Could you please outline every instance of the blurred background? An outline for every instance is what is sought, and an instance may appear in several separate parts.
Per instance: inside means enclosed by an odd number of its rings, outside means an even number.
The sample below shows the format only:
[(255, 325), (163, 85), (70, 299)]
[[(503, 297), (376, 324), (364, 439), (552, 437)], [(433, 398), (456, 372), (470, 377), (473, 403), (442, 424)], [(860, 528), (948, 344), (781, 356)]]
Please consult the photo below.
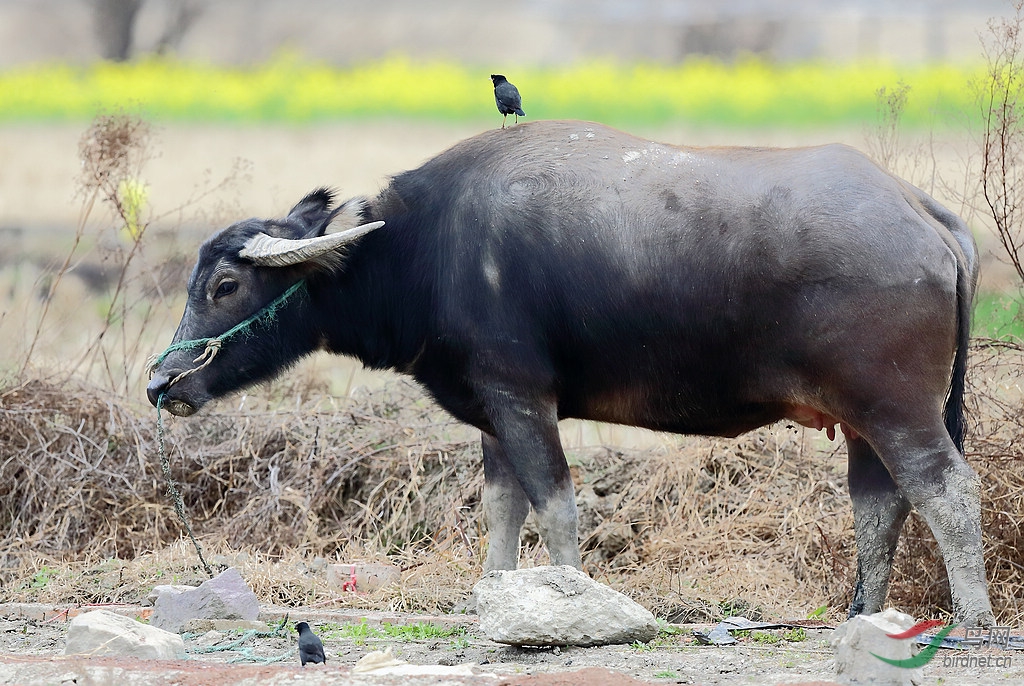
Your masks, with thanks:
[(596, 59), (672, 63), (697, 55), (729, 60), (752, 53), (774, 61), (884, 59), (905, 62), (977, 60), (979, 35), (990, 17), (1008, 12), (1010, 3), (1000, 0), (747, 0), (380, 0), (371, 3), (339, 0), (5, 0), (0, 3), (0, 67), (55, 60), (82, 63), (101, 58), (120, 60), (155, 52), (172, 53), (183, 59), (234, 65), (260, 63), (285, 46), (313, 59), (343, 66), (398, 53), (417, 59), (443, 59), (469, 63), (561, 66)]
[[(0, 0), (0, 285), (5, 291), (0, 336), (8, 349), (0, 368), (7, 376), (60, 368), (92, 380), (118, 356), (93, 344), (88, 362), (68, 362), (81, 337), (62, 333), (76, 318), (101, 317), (101, 339), (120, 303), (119, 321), (130, 323), (125, 286), (148, 280), (135, 304), (147, 307), (145, 319), (125, 338), (134, 342), (118, 389), (140, 400), (142, 352), (168, 341), (180, 311), (183, 286), (198, 244), (212, 232), (244, 216), (282, 216), (305, 192), (322, 185), (338, 188), (342, 196), (375, 193), (393, 173), (415, 166), (462, 138), (500, 125), (488, 74), (503, 73), (522, 91), (526, 120), (564, 117), (600, 121), (661, 142), (700, 145), (806, 145), (837, 141), (854, 145), (939, 198), (974, 225), (986, 249), (995, 242), (977, 202), (977, 141), (992, 22), (1012, 16), (1014, 7), (1002, 0), (829, 0), (502, 0), (379, 0), (373, 3), (315, 0)], [(101, 189), (87, 171), (107, 154), (102, 137), (116, 134), (109, 121), (96, 130), (97, 117), (128, 117), (116, 168), (92, 172), (118, 177)], [(984, 279), (987, 293), (1014, 292), (1018, 284), (997, 254), (987, 253)], [(331, 388), (340, 394), (353, 385), (351, 373), (341, 370)], [(79, 321), (74, 330), (91, 331), (96, 322)]]

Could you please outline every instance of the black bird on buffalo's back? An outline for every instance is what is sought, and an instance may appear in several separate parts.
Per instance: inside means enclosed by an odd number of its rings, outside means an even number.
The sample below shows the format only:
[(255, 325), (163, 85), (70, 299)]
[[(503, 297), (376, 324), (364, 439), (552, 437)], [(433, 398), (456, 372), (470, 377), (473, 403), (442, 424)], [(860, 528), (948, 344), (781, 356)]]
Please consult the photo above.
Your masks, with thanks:
[(300, 622), (296, 624), (296, 628), (299, 634), (298, 641), (298, 647), (301, 666), (305, 666), (307, 662), (318, 664), (325, 664), (326, 660), (323, 645), (319, 637), (314, 634), (306, 622)]
[(518, 123), (518, 116), (526, 116), (521, 106), (521, 96), (516, 86), (509, 82), (504, 75), (496, 74), (492, 74), (490, 77), (494, 86), (494, 91), (495, 99), (498, 111), (503, 115), (503, 121), (502, 128), (505, 128), (505, 120), (509, 114), (515, 115), (515, 122)]

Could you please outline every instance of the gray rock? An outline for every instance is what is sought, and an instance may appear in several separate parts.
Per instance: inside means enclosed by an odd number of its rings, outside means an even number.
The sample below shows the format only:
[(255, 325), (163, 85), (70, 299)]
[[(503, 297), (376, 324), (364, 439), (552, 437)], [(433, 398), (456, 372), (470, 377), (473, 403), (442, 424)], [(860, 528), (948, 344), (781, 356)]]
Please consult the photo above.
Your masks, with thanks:
[(911, 669), (890, 665), (876, 656), (899, 660), (909, 659), (917, 652), (914, 639), (892, 639), (885, 635), (901, 633), (916, 624), (913, 618), (892, 608), (872, 615), (858, 615), (841, 624), (834, 632), (830, 642), (836, 653), (835, 662), (837, 679), (841, 684), (884, 686), (909, 686), (923, 683), (923, 672), (921, 668)]
[(92, 656), (120, 656), (147, 659), (184, 659), (185, 647), (182, 639), (179, 635), (151, 626), (143, 624), (130, 618), (105, 610), (97, 610), (76, 616), (70, 621), (65, 648), (65, 655), (82, 654)]
[(320, 556), (315, 556), (311, 563), (309, 567), (310, 571), (314, 573), (318, 573), (322, 572), (326, 570), (329, 564), (328, 560)]
[(178, 593), (165, 593), (157, 597), (150, 621), (151, 625), (168, 631), (179, 632), (186, 623), (194, 619), (230, 619), (255, 620), (259, 613), (259, 602), (236, 568), (229, 568), (216, 577), (205, 582), (196, 588)]
[(501, 643), (522, 646), (540, 646), (561, 645), (590, 646), (652, 640), (658, 633), (657, 623), (650, 612), (623, 595), (592, 580), (580, 571), (570, 566), (546, 567), (487, 573), (474, 587), (480, 628), (489, 639)]
[(188, 585), (173, 585), (158, 585), (154, 587), (140, 605), (148, 607), (154, 606), (158, 597), (164, 594), (175, 594), (194, 589), (196, 587)]

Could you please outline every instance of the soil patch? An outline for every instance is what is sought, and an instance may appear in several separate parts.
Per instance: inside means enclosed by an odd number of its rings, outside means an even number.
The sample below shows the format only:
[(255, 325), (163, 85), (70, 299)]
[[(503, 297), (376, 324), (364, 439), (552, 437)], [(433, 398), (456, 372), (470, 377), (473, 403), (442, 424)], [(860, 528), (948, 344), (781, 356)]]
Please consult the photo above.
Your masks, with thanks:
[[(169, 662), (69, 657), (61, 655), (68, 619), (45, 605), (0, 606), (0, 677), (61, 677), (89, 672), (112, 676), (122, 674), (128, 683), (279, 683), (283, 678), (295, 683), (345, 683), (396, 684), (417, 683), (417, 678), (353, 674), (352, 666), (367, 653), (389, 647), (396, 658), (420, 666), (474, 665), (475, 677), (443, 676), (444, 683), (476, 683), (532, 686), (626, 684), (641, 682), (723, 684), (746, 680), (765, 684), (790, 683), (831, 677), (833, 656), (827, 642), (831, 630), (811, 627), (799, 643), (788, 642), (778, 633), (764, 632), (764, 636), (741, 638), (741, 645), (723, 648), (697, 645), (690, 629), (708, 630), (709, 626), (678, 627), (648, 644), (576, 648), (517, 648), (494, 643), (479, 635), (474, 617), (399, 614), (287, 610), (290, 618), (308, 620), (324, 641), (328, 662), (326, 667), (299, 668), (294, 631), (286, 638), (253, 638), (233, 650), (215, 651), (218, 646), (236, 644), (242, 628), (183, 633), (190, 660)], [(460, 632), (449, 637), (418, 640), (341, 637), (345, 626), (389, 626), (420, 624), (441, 627), (458, 627)], [(121, 606), (116, 610), (129, 615), (145, 615), (145, 607)], [(261, 614), (273, 625), (285, 610), (280, 608)], [(422, 683), (437, 683), (439, 677), (424, 675)]]
[[(238, 644), (244, 629), (202, 630), (184, 634), (189, 659), (182, 661), (150, 661), (62, 656), (68, 614), (90, 608), (0, 604), (0, 683), (121, 683), (131, 686), (174, 684), (243, 684), (258, 686), (282, 683), (398, 686), (482, 684), (500, 686), (615, 686), (642, 683), (723, 685), (727, 684), (790, 685), (832, 684), (834, 670), (829, 628), (809, 621), (799, 641), (788, 640), (782, 630), (767, 630), (740, 635), (736, 646), (698, 645), (691, 630), (707, 631), (711, 625), (683, 625), (647, 644), (576, 648), (571, 647), (524, 649), (496, 644), (479, 635), (473, 616), (288, 609), (269, 609), (260, 615), (274, 627), (286, 611), (292, 620), (308, 620), (324, 641), (328, 665), (299, 668), (294, 631), (285, 637), (255, 638)], [(925, 668), (925, 684), (957, 683), (971, 685), (1024, 684), (1024, 660), (1002, 669), (960, 669), (942, 665), (943, 652)], [(472, 676), (428, 674), (382, 675), (353, 673), (353, 665), (367, 653), (389, 647), (396, 658), (426, 670), (472, 664)], [(363, 625), (459, 627), (461, 632), (450, 637), (404, 640), (389, 638), (354, 638), (341, 636), (344, 628)], [(120, 605), (116, 610), (132, 616), (144, 615), (146, 608)], [(210, 650), (225, 645), (236, 645), (235, 650)]]

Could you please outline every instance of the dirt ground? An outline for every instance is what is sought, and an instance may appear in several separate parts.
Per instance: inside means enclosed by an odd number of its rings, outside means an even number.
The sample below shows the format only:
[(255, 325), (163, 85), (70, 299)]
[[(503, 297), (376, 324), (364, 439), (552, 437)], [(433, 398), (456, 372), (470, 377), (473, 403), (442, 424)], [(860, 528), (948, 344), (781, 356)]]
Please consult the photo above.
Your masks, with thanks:
[[(183, 633), (190, 660), (149, 665), (129, 660), (68, 658), (62, 656), (68, 618), (44, 606), (8, 606), (0, 606), (0, 683), (40, 683), (56, 677), (66, 681), (69, 674), (131, 672), (131, 683), (218, 683), (279, 683), (283, 678), (298, 684), (349, 683), (408, 683), (408, 678), (357, 676), (350, 672), (357, 661), (369, 652), (391, 647), (394, 657), (414, 665), (448, 667), (438, 675), (422, 675), (425, 683), (436, 683), (440, 676), (445, 683), (562, 684), (626, 684), (635, 681), (688, 684), (793, 684), (831, 678), (833, 668), (828, 629), (807, 629), (807, 639), (799, 643), (766, 644), (744, 639), (739, 646), (725, 647), (698, 646), (687, 626), (676, 635), (665, 635), (648, 645), (571, 648), (524, 649), (493, 643), (479, 634), (474, 617), (465, 615), (430, 616), (348, 611), (342, 613), (271, 610), (260, 615), (272, 624), (289, 611), (290, 621), (302, 617), (324, 637), (327, 667), (299, 669), (293, 632), (286, 638), (255, 638), (233, 651), (201, 652), (238, 641), (240, 629), (209, 630)], [(429, 622), (434, 625), (465, 627), (464, 636), (411, 641), (369, 638), (365, 640), (331, 638), (331, 627), (364, 621), (371, 624)], [(474, 677), (460, 677), (453, 668), (471, 664)], [(126, 614), (143, 614), (144, 608), (121, 606), (116, 610)], [(260, 661), (281, 660), (258, 666)]]
[[(325, 123), (305, 126), (151, 124), (146, 157), (136, 177), (148, 186), (147, 200), (154, 229), (179, 230), (183, 227), (211, 231), (222, 221), (248, 216), (278, 216), (311, 190), (322, 185), (338, 188), (342, 197), (375, 193), (391, 175), (417, 166), (462, 139), (481, 133), (487, 127), (472, 123), (383, 121)], [(0, 128), (0, 228), (30, 231), (46, 228), (73, 228), (82, 208), (82, 198), (76, 194), (81, 165), (77, 147), (90, 122), (52, 124), (6, 124)], [(667, 126), (626, 128), (630, 133), (662, 142), (683, 145), (803, 146), (839, 142), (870, 152), (871, 130), (858, 128), (786, 130), (782, 129), (721, 130)], [(931, 167), (918, 159), (919, 145), (927, 144), (940, 172), (955, 180), (971, 142), (954, 132), (920, 142), (908, 135), (904, 143), (907, 153), (896, 172), (926, 188), (958, 212), (961, 208), (939, 188), (929, 188)]]
[[(217, 629), (199, 623), (183, 632), (189, 659), (178, 661), (145, 661), (128, 659), (63, 656), (68, 617), (92, 608), (56, 608), (52, 606), (9, 604), (0, 606), (0, 684), (84, 683), (169, 684), (280, 684), (352, 684), (374, 686), (433, 684), (498, 684), (510, 686), (610, 686), (639, 683), (688, 684), (777, 684), (790, 686), (833, 683), (834, 667), (830, 628), (806, 621), (805, 639), (797, 642), (785, 640), (780, 629), (741, 637), (735, 646), (701, 646), (693, 636), (693, 630), (707, 632), (709, 625), (673, 625), (674, 634), (665, 633), (649, 644), (575, 648), (518, 648), (494, 643), (479, 634), (474, 617), (465, 615), (426, 616), (393, 613), (266, 608), (260, 617), (266, 630), (274, 628), (287, 613), (290, 621), (306, 620), (323, 636), (328, 665), (299, 667), (293, 631), (285, 635), (242, 640), (245, 623), (222, 622)], [(1024, 655), (1011, 654), (1012, 667), (967, 669), (942, 666), (942, 653), (925, 668), (925, 684), (1024, 684)], [(465, 634), (420, 640), (336, 638), (338, 627), (365, 622), (372, 627), (385, 623), (398, 625), (427, 622), (437, 627), (463, 627)], [(409, 664), (398, 674), (355, 673), (352, 668), (363, 655), (390, 648), (394, 657)], [(146, 608), (131, 606), (105, 607), (132, 617), (145, 616)]]

